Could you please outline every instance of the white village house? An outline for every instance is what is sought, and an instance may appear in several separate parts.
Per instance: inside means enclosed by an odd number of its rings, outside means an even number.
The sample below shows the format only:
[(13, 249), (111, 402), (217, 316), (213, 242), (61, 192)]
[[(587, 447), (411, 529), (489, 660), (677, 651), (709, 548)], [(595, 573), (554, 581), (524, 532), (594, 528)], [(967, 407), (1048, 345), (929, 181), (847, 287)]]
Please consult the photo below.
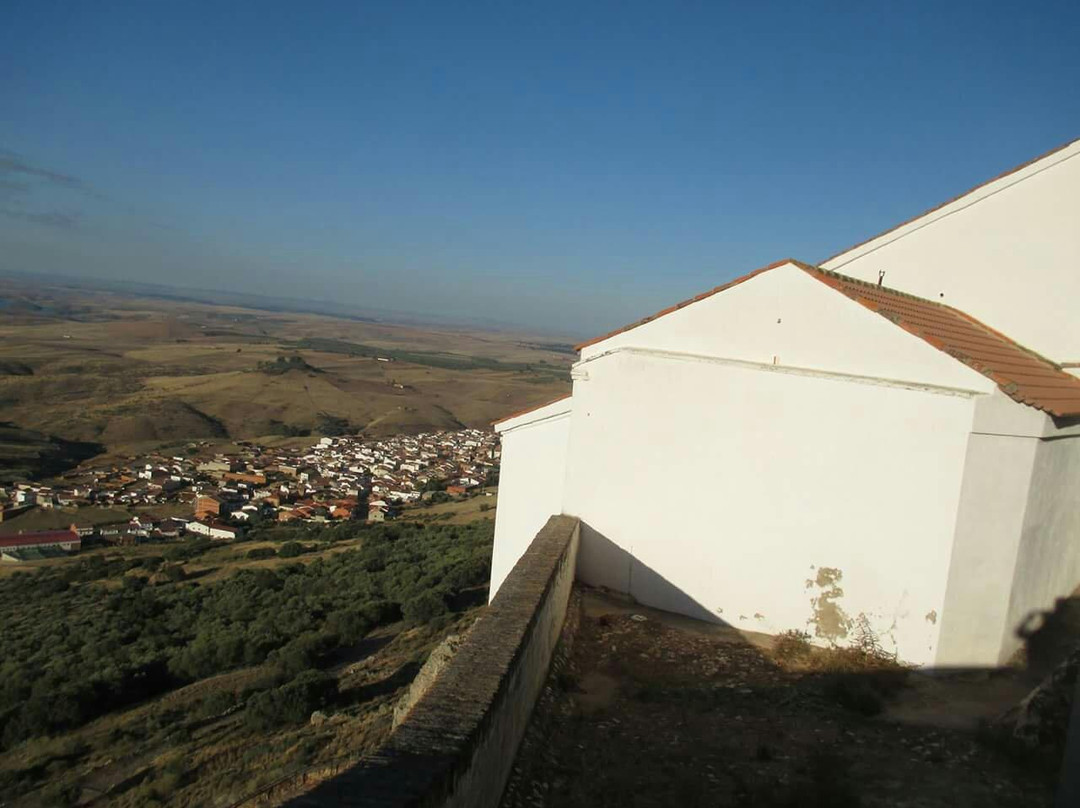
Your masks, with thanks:
[(815, 266), (784, 260), (579, 347), (571, 396), (497, 423), (504, 447), (491, 582), (491, 596), (551, 513), (581, 518), (578, 579), (628, 593), (644, 604), (760, 631), (808, 630), (822, 641), (844, 641), (864, 621), (904, 660), (927, 665), (997, 665), (1021, 646), (1020, 627), (1080, 583), (1080, 139)]

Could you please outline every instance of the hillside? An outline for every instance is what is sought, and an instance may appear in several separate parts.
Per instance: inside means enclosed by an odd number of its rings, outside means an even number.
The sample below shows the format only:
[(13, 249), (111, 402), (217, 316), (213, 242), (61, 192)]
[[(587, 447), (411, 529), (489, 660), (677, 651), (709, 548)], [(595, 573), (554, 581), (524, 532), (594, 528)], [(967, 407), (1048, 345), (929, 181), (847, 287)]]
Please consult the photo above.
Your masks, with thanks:
[(490, 521), (461, 526), (408, 524), (368, 526), (353, 522), (332, 528), (275, 527), (250, 541), (223, 545), (204, 540), (91, 551), (69, 559), (36, 562), (0, 579), (0, 602), (8, 629), (0, 633), (4, 688), (0, 689), (0, 804), (29, 808), (76, 804), (92, 798), (113, 806), (228, 806), (287, 776), (344, 764), (375, 748), (389, 731), (394, 704), (434, 646), (449, 632), (465, 630), (486, 598), (492, 531)]
[[(267, 311), (54, 287), (28, 289), (23, 282), (18, 293), (22, 304), (0, 312), (0, 397), (7, 420), (70, 441), (101, 443), (114, 452), (197, 439), (244, 439), (321, 434), (328, 429), (381, 436), (408, 431), (484, 426), (503, 415), (567, 393), (572, 356), (567, 346), (527, 335), (407, 326), (314, 314)], [(0, 278), (0, 298), (11, 282)]]
[(28, 478), (56, 475), (77, 465), (81, 462), (104, 451), (104, 446), (89, 442), (72, 441), (21, 428), (9, 422), (0, 422), (0, 484)]

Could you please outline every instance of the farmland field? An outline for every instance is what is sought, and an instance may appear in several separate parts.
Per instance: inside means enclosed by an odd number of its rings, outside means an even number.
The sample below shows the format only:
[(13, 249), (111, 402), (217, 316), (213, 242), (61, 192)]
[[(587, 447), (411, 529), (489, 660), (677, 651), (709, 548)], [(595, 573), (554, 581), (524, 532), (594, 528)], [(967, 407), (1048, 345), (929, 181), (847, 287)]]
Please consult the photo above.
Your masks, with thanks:
[(529, 334), (399, 325), (315, 314), (260, 310), (52, 286), (30, 287), (0, 277), (0, 296), (9, 302), (0, 313), (0, 415), (14, 459), (10, 462), (21, 470), (38, 455), (49, 459), (94, 447), (118, 454), (195, 440), (272, 439), (324, 434), (341, 430), (375, 436), (435, 429), (482, 427), (508, 413), (566, 394), (572, 357), (567, 345)]

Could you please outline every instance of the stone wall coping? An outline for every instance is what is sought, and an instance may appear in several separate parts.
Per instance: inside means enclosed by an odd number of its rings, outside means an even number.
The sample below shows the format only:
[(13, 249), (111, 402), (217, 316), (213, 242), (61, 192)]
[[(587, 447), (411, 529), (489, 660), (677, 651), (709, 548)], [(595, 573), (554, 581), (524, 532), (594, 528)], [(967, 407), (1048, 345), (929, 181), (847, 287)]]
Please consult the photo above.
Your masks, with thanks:
[(536, 629), (537, 616), (549, 598), (579, 526), (576, 517), (552, 515), (514, 567), (483, 614), (475, 622), (454, 657), (381, 748), (341, 774), (287, 803), (292, 808), (335, 805), (368, 808), (409, 808), (440, 805), (451, 795), (455, 783), (470, 764), (472, 755), (505, 697), (520, 659)]

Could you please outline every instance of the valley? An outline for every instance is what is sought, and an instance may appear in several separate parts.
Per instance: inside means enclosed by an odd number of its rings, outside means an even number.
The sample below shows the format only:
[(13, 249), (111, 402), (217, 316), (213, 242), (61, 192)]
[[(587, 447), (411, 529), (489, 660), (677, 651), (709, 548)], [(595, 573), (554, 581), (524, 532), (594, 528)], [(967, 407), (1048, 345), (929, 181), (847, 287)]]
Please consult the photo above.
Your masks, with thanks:
[[(26, 281), (0, 277), (0, 416), (11, 439), (0, 440), (3, 463), (26, 472), (25, 450), (9, 449), (12, 444), (63, 442), (45, 455), (75, 454), (79, 460), (96, 445), (109, 454), (129, 453), (198, 440), (273, 440), (329, 434), (363, 434), (374, 437), (428, 430), (485, 427), (496, 418), (567, 393), (572, 355), (568, 345), (530, 334), (401, 325), (310, 313), (270, 311), (43, 284), (28, 288)], [(58, 472), (54, 461), (31, 470), (41, 474)]]

